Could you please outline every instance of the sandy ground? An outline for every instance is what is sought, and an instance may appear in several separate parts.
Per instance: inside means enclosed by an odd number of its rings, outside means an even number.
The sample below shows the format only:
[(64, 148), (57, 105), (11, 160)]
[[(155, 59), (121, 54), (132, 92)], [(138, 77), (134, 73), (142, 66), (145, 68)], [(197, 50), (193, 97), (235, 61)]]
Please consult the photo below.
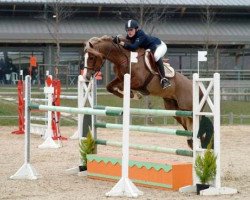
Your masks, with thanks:
[[(1, 168), (0, 173), (0, 199), (27, 199), (31, 200), (42, 199), (50, 200), (69, 199), (128, 199), (125, 197), (120, 198), (116, 197), (105, 197), (105, 193), (109, 191), (116, 184), (113, 182), (109, 182), (93, 180), (79, 174), (69, 175), (64, 170), (77, 166), (80, 162), (78, 144), (77, 140), (70, 140), (63, 142), (63, 147), (59, 149), (39, 149), (36, 147), (44, 141), (38, 136), (31, 136), (31, 163), (41, 176), (38, 180), (11, 180), (9, 177), (15, 173), (20, 168), (24, 162), (24, 136), (9, 134), (17, 127), (0, 127), (0, 164)], [(195, 200), (198, 199), (238, 199), (242, 200), (246, 199), (250, 199), (250, 167), (249, 163), (250, 143), (250, 126), (227, 126), (221, 128), (222, 132), (222, 143), (221, 147), (222, 151), (221, 159), (222, 175), (222, 186), (237, 188), (240, 193), (228, 196), (217, 196), (209, 197), (199, 196), (195, 194), (182, 194), (178, 192), (165, 191), (140, 187), (138, 188), (145, 193), (137, 199), (145, 200), (166, 199), (172, 200), (191, 199)], [(133, 143), (158, 145), (164, 147), (186, 148), (186, 138), (181, 137), (144, 133), (132, 132), (130, 138)], [(153, 156), (158, 159), (175, 160), (185, 160), (189, 161), (192, 158), (169, 155), (165, 154), (131, 150), (132, 155), (139, 155), (149, 159)], [(112, 130), (101, 129), (99, 136), (104, 139), (121, 140), (121, 132), (116, 130)], [(120, 153), (122, 149), (101, 146), (97, 148), (99, 152), (106, 152)], [(67, 127), (61, 129), (63, 135), (69, 136), (74, 132), (74, 128)]]

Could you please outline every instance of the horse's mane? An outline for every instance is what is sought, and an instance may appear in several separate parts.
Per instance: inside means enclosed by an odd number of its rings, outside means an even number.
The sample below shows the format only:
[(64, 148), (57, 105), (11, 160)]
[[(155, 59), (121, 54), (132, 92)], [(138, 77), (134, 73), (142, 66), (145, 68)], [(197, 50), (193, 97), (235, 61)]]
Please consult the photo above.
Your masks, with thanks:
[[(106, 35), (99, 37), (93, 37), (89, 39), (86, 43), (86, 44), (85, 48), (89, 48), (89, 43), (93, 44), (94, 45), (98, 44), (104, 41), (110, 41), (110, 42), (114, 39), (110, 36)], [(125, 39), (125, 38), (121, 36), (120, 38), (123, 42)]]
[[(91, 48), (90, 46), (90, 42), (93, 46), (98, 46), (98, 44), (102, 45), (102, 42), (105, 46), (105, 42), (109, 42), (112, 43), (113, 41), (113, 37), (106, 35), (104, 35), (100, 37), (93, 37), (89, 39), (86, 43), (86, 45), (84, 49), (84, 51), (87, 49)], [(121, 41), (122, 41), (131, 42), (127, 40), (127, 39), (120, 35), (119, 37)], [(144, 49), (140, 48), (136, 51), (139, 52), (141, 52), (142, 54), (146, 51)], [(122, 51), (126, 53), (130, 52), (131, 51), (121, 48)]]
[(89, 42), (90, 43), (94, 45), (98, 44), (104, 41), (112, 41), (112, 37), (105, 35), (101, 37), (93, 37), (88, 40), (86, 44), (86, 48), (90, 47), (89, 46)]

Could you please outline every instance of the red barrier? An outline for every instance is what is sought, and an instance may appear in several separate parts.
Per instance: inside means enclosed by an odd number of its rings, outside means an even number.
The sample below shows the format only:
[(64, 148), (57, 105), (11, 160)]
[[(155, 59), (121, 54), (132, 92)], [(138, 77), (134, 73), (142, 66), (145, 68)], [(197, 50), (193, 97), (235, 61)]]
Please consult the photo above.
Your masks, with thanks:
[(23, 95), (24, 91), (23, 82), (22, 80), (18, 80), (18, 88), (17, 86), (18, 92), (18, 128), (19, 126), (18, 130), (12, 132), (12, 134), (24, 134), (24, 99)]
[[(62, 140), (67, 140), (67, 138), (62, 136), (61, 135), (59, 127), (60, 116), (60, 112), (56, 112), (52, 111), (52, 122), (53, 138), (55, 140), (59, 139)], [(60, 80), (53, 80), (52, 85), (54, 88), (53, 105), (54, 106), (60, 106), (60, 100), (61, 88), (61, 84)]]
[[(23, 81), (19, 79), (18, 84), (18, 128), (19, 126), (18, 130), (12, 132), (12, 134), (24, 134), (24, 88)], [(60, 80), (53, 80), (49, 78), (48, 77), (46, 81), (47, 85), (52, 85), (54, 88), (53, 105), (56, 106), (60, 106), (60, 100), (61, 88), (61, 84)], [(59, 128), (60, 112), (52, 112), (52, 121), (53, 139), (55, 140), (59, 139), (63, 140), (67, 140), (67, 138), (61, 136)], [(41, 112), (38, 110), (34, 110), (34, 112)]]

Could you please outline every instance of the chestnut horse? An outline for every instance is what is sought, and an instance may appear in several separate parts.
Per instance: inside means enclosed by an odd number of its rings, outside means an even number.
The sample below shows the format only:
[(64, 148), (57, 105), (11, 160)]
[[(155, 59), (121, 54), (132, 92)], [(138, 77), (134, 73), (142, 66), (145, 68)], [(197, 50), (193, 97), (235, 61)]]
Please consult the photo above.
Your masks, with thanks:
[[(175, 73), (174, 77), (170, 78), (171, 86), (163, 90), (160, 84), (160, 78), (158, 74), (154, 74), (146, 67), (144, 58), (145, 50), (140, 48), (138, 51), (138, 63), (132, 63), (131, 70), (131, 98), (134, 98), (138, 97), (138, 93), (134, 92), (137, 91), (142, 94), (149, 95), (158, 96), (163, 98), (164, 102), (165, 109), (170, 110), (181, 110), (192, 111), (192, 81), (183, 75), (177, 72)], [(88, 40), (85, 47), (85, 53), (88, 53), (87, 64), (87, 78), (89, 78), (97, 72), (101, 70), (101, 68), (106, 60), (108, 60), (114, 64), (115, 79), (110, 82), (107, 86), (107, 90), (117, 96), (123, 98), (123, 78), (125, 73), (129, 73), (129, 63), (130, 51), (126, 50), (119, 45), (114, 43), (112, 37), (103, 36), (99, 38), (95, 37)], [(192, 131), (192, 117), (174, 117), (183, 127), (186, 130)], [(192, 144), (192, 140), (189, 137), (188, 144), (191, 148)]]

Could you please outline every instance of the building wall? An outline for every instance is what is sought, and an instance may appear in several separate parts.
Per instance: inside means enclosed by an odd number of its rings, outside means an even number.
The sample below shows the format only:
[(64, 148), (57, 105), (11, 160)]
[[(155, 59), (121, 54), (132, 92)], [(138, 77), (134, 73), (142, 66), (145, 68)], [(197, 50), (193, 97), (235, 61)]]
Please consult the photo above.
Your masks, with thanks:
[[(159, 16), (163, 16), (158, 22), (144, 23), (144, 29), (151, 30), (153, 23), (158, 24), (153, 33), (165, 41), (168, 45), (168, 51), (166, 56), (170, 59), (170, 63), (176, 70), (180, 71), (190, 77), (193, 73), (197, 71), (197, 50), (205, 50), (208, 45), (208, 62), (200, 64), (201, 73), (205, 76), (210, 76), (214, 71), (218, 71), (222, 74), (222, 78), (226, 80), (250, 80), (250, 41), (244, 41), (249, 37), (247, 28), (245, 23), (250, 16), (246, 6), (224, 7), (213, 7), (210, 11), (209, 17), (216, 17), (211, 21), (207, 21), (200, 23), (202, 13), (205, 18), (204, 11), (206, 7), (198, 6), (190, 6), (184, 8), (180, 5), (171, 6), (159, 5), (155, 7), (143, 5), (144, 9), (148, 8)], [(47, 24), (41, 23), (42, 20), (48, 20), (55, 21), (54, 14), (54, 9), (48, 4), (39, 3), (13, 4), (8, 4), (2, 4), (0, 8), (0, 16), (2, 20), (2, 27), (7, 27), (3, 34), (6, 38), (0, 42), (0, 78), (6, 83), (5, 74), (12, 72), (18, 73), (20, 70), (24, 70), (24, 74), (28, 74), (29, 62), (29, 56), (33, 54), (37, 57), (39, 66), (39, 75), (42, 83), (47, 69), (54, 75), (55, 59), (55, 40), (52, 35), (48, 30)], [(104, 34), (124, 34), (123, 22), (130, 18), (138, 16), (138, 11), (142, 6), (134, 5), (133, 9), (125, 5), (106, 5), (102, 6), (95, 4), (86, 6), (79, 4), (73, 6), (67, 3), (67, 8), (73, 8), (74, 12), (70, 16), (69, 20), (65, 20), (60, 28), (63, 33), (59, 33), (63, 39), (60, 40), (61, 48), (59, 72), (59, 76), (64, 84), (75, 84), (75, 78), (80, 71), (80, 64), (82, 57), (83, 41), (93, 36)], [(111, 64), (107, 63), (105, 68), (102, 69), (105, 79), (98, 83), (104, 85), (112, 79), (114, 75), (112, 71)], [(204, 33), (204, 27), (211, 27), (207, 31), (205, 35), (196, 33)], [(226, 31), (218, 30), (221, 25), (225, 25)], [(150, 13), (146, 13), (142, 21), (145, 21)], [(185, 23), (192, 20), (195, 19), (195, 23)], [(218, 41), (226, 38), (230, 38), (222, 41)], [(205, 39), (210, 37), (211, 41)], [(236, 34), (243, 34), (241, 37)], [(19, 20), (24, 23), (19, 23)]]

